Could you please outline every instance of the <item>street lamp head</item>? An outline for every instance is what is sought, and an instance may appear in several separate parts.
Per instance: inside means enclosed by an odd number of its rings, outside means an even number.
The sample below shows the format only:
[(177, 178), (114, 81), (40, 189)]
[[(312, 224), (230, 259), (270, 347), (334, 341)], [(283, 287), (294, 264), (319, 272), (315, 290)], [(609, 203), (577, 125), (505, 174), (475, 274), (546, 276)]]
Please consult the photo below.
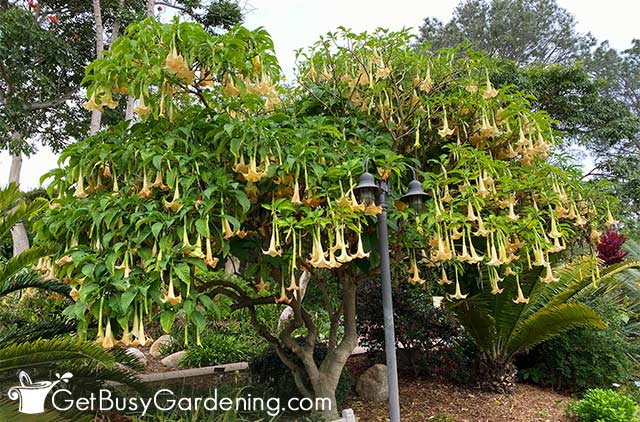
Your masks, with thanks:
[(367, 171), (360, 176), (358, 185), (354, 189), (354, 193), (359, 201), (365, 205), (371, 205), (375, 203), (376, 199), (380, 192), (382, 188), (377, 184), (373, 175)]
[(412, 208), (417, 211), (421, 209), (425, 201), (431, 198), (429, 194), (425, 193), (420, 182), (415, 179), (409, 183), (408, 192), (400, 198), (402, 202), (406, 203)]

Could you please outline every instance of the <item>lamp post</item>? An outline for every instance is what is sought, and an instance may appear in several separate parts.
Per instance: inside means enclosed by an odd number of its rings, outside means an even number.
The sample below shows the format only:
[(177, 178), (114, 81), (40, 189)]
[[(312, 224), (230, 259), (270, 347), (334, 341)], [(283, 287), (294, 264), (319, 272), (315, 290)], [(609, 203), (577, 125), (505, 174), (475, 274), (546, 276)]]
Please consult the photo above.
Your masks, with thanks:
[[(354, 188), (354, 192), (360, 201), (368, 205), (376, 203), (382, 207), (382, 211), (378, 216), (378, 231), (381, 266), (382, 294), (385, 340), (385, 348), (389, 390), (389, 408), (391, 422), (400, 422), (400, 411), (394, 323), (389, 251), (386, 198), (389, 191), (389, 184), (383, 180), (377, 181), (368, 168), (371, 158), (366, 158), (365, 163), (365, 172), (360, 176), (358, 185)], [(415, 169), (405, 163), (408, 168), (412, 170), (413, 179), (409, 184), (407, 193), (401, 197), (402, 201), (408, 203), (412, 208), (417, 209), (421, 208), (424, 202), (430, 196), (423, 191), (421, 184), (417, 180)]]

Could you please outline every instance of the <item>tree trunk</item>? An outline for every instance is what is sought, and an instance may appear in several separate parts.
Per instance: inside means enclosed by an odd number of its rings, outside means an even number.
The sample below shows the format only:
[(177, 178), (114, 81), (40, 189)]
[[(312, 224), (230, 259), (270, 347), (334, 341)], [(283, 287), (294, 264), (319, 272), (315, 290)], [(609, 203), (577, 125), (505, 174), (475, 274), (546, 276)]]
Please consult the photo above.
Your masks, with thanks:
[(155, 0), (147, 0), (146, 5), (146, 14), (148, 17), (153, 16), (154, 16), (154, 12)]
[[(100, 0), (93, 0), (93, 9), (95, 22), (96, 38), (96, 57), (101, 58), (104, 48), (104, 37), (102, 21)], [(89, 134), (92, 135), (96, 134), (100, 130), (102, 112), (96, 110), (92, 110), (90, 128)]]
[(317, 409), (317, 413), (330, 420), (337, 418), (340, 415), (336, 398), (336, 390), (341, 376), (347, 361), (353, 351), (357, 346), (358, 341), (356, 317), (356, 284), (348, 273), (343, 272), (340, 277), (342, 292), (342, 301), (344, 334), (339, 344), (334, 348), (329, 350), (319, 368), (315, 371), (304, 362), (312, 386), (315, 398), (325, 398), (331, 401), (331, 409)]
[[(13, 246), (13, 256), (16, 256), (30, 248), (27, 232), (22, 222), (18, 222), (12, 229), (11, 231)], [(19, 181), (22, 163), (22, 155), (18, 152), (17, 154), (13, 154), (10, 170), (9, 179), (9, 183), (14, 183), (19, 186)]]
[(510, 361), (505, 361), (501, 359), (493, 359), (483, 356), (476, 362), (473, 372), (473, 378), (480, 389), (503, 394), (508, 393), (512, 393), (514, 390), (517, 372), (515, 365)]

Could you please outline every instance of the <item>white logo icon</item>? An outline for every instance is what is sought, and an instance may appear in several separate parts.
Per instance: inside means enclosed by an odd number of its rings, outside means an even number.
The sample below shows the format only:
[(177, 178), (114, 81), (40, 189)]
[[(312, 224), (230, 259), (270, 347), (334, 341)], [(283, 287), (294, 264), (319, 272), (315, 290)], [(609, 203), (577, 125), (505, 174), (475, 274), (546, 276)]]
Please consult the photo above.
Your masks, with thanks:
[(27, 414), (37, 414), (44, 413), (44, 403), (49, 393), (55, 386), (61, 382), (68, 383), (73, 374), (67, 372), (62, 375), (56, 373), (57, 381), (42, 381), (33, 383), (28, 374), (24, 371), (20, 371), (18, 377), (21, 385), (10, 388), (8, 392), (9, 399), (14, 400), (19, 400), (20, 404), (19, 408), (19, 412)]

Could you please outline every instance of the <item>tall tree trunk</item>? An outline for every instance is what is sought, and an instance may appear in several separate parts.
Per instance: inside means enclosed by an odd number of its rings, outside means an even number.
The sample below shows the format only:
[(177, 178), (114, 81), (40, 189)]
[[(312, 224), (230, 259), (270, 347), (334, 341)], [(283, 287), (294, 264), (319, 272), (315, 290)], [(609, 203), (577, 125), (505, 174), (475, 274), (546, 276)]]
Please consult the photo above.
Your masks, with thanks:
[[(93, 0), (93, 9), (95, 22), (96, 38), (96, 57), (99, 58), (101, 57), (104, 49), (104, 37), (102, 21), (100, 0)], [(91, 117), (90, 132), (89, 130), (90, 135), (96, 134), (100, 130), (102, 112), (93, 109)]]
[[(22, 222), (18, 222), (12, 229), (11, 231), (13, 246), (13, 256), (16, 256), (29, 248), (29, 239), (25, 228)], [(12, 154), (12, 158), (9, 176), (9, 183), (14, 183), (19, 185), (19, 181), (22, 163), (22, 156), (19, 152), (15, 154)]]

